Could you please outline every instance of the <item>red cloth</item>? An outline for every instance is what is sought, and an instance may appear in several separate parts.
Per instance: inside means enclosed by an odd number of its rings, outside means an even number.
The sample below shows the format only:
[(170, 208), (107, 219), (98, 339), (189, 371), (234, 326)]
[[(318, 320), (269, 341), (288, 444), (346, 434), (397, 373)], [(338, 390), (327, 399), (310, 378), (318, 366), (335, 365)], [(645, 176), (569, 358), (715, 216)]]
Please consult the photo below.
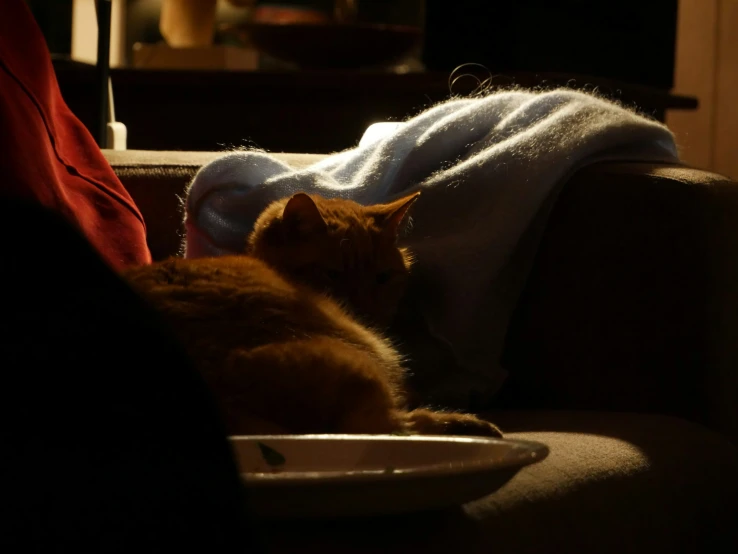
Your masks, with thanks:
[[(146, 241), (146, 228), (140, 212), (106, 160), (92, 136), (66, 105), (61, 95), (44, 37), (24, 0), (0, 0), (0, 119), (0, 194), (16, 196), (35, 201), (61, 213), (77, 226), (108, 263), (115, 269), (152, 262)], [(29, 221), (26, 229), (18, 229), (19, 233), (33, 233), (33, 222)], [(43, 238), (39, 238), (39, 251), (43, 253)]]

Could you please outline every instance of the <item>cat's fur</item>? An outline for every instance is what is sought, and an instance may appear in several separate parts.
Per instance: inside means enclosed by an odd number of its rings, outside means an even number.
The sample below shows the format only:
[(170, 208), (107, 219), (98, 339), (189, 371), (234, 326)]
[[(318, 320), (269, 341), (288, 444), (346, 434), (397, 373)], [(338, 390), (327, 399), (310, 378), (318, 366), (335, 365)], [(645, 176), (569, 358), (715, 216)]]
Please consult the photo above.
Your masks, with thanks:
[(398, 433), (500, 435), (498, 428), (471, 415), (406, 409), (404, 369), (396, 349), (378, 333), (359, 323), (348, 311), (323, 291), (345, 278), (345, 300), (358, 311), (364, 306), (371, 321), (384, 321), (393, 316), (409, 270), (409, 255), (397, 248), (394, 241), (414, 196), (388, 206), (362, 207), (350, 201), (332, 201), (300, 194), (268, 207), (249, 240), (248, 255), (191, 260), (175, 259), (126, 271), (123, 275), (164, 316), (215, 394), (230, 434), (293, 433)]
[(318, 290), (326, 292), (349, 307), (355, 316), (368, 325), (386, 327), (392, 322), (407, 285), (412, 259), (408, 251), (397, 246), (397, 239), (410, 208), (420, 194), (416, 193), (389, 204), (366, 206), (345, 199), (330, 199), (299, 193), (294, 196), (277, 201), (266, 208), (257, 220), (247, 243), (247, 253), (264, 261), (284, 275)]
[(410, 406), (420, 406), (429, 402), (463, 409), (470, 407), (447, 385), (465, 372), (457, 363), (451, 347), (433, 336), (415, 304), (432, 293), (420, 290), (417, 282), (411, 291), (407, 290), (413, 258), (410, 252), (396, 244), (406, 226), (409, 212), (420, 193), (416, 193), (388, 204), (363, 206), (352, 201), (299, 194), (276, 201), (266, 208), (257, 220), (247, 243), (247, 252), (267, 262), (282, 274), (327, 293), (350, 309), (362, 322), (389, 334), (401, 351), (407, 368), (407, 398)]

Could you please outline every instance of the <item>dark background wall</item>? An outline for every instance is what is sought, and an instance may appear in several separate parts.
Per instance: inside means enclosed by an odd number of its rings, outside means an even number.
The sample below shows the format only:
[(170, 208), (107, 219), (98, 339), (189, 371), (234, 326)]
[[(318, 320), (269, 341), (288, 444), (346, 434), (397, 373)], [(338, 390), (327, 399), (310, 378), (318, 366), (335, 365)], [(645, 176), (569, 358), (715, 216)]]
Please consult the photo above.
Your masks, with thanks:
[(425, 62), (430, 69), (451, 70), (460, 64), (473, 62), (483, 64), (493, 72), (518, 71), (541, 71), (606, 77), (627, 82), (670, 89), (673, 85), (678, 0), (427, 0)]

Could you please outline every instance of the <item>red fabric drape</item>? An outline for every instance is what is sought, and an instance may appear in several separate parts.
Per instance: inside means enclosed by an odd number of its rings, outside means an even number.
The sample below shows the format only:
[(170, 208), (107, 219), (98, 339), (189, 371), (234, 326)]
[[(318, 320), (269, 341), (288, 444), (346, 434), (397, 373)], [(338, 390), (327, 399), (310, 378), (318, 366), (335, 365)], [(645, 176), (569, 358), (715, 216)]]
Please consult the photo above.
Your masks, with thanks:
[[(61, 213), (81, 230), (90, 242), (114, 269), (151, 262), (151, 256), (147, 246), (145, 225), (140, 212), (104, 157), (92, 136), (66, 105), (61, 95), (44, 37), (24, 0), (0, 0), (0, 194), (16, 196), (35, 201)], [(18, 233), (33, 233), (33, 222), (29, 220), (27, 228), (19, 229)], [(39, 252), (43, 252), (43, 237), (39, 237)]]

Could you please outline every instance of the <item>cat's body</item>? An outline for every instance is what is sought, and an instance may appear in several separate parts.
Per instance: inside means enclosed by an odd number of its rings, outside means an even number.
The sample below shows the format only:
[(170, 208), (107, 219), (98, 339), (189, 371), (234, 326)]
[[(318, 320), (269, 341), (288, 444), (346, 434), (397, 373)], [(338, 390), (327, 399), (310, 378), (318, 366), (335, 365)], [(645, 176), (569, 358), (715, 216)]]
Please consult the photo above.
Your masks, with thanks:
[[(316, 280), (326, 277), (316, 261), (325, 255), (335, 271), (342, 271), (341, 277), (347, 276), (349, 266), (372, 276), (394, 272), (389, 279), (374, 280), (376, 287), (369, 291), (359, 272), (355, 273), (364, 300), (379, 290), (392, 289), (392, 299), (397, 293), (394, 287), (384, 287), (408, 269), (405, 256), (393, 246), (397, 228), (406, 210), (392, 220), (396, 207), (377, 211), (387, 215), (385, 226), (374, 226), (375, 238), (352, 235), (353, 246), (383, 243), (386, 250), (395, 249), (398, 256), (389, 251), (378, 257), (375, 250), (364, 264), (346, 248), (345, 238), (339, 236), (335, 252), (320, 233), (324, 232), (303, 194), (291, 216), (283, 203), (275, 218), (286, 226), (280, 230), (263, 219), (250, 241), (251, 255), (190, 260), (176, 259), (129, 270), (123, 275), (165, 318), (216, 396), (230, 434), (293, 433), (400, 433), (500, 435), (494, 426), (471, 415), (406, 409), (404, 369), (397, 351), (382, 335), (359, 323), (350, 312), (316, 286)], [(390, 314), (395, 308), (389, 304), (371, 314)], [(286, 260), (292, 270), (280, 268), (279, 259)], [(335, 219), (345, 222), (338, 213), (326, 227), (333, 226)], [(280, 217), (283, 213), (296, 218), (291, 221)], [(268, 227), (272, 230), (266, 236), (258, 233)], [(312, 271), (300, 273), (305, 266)]]

